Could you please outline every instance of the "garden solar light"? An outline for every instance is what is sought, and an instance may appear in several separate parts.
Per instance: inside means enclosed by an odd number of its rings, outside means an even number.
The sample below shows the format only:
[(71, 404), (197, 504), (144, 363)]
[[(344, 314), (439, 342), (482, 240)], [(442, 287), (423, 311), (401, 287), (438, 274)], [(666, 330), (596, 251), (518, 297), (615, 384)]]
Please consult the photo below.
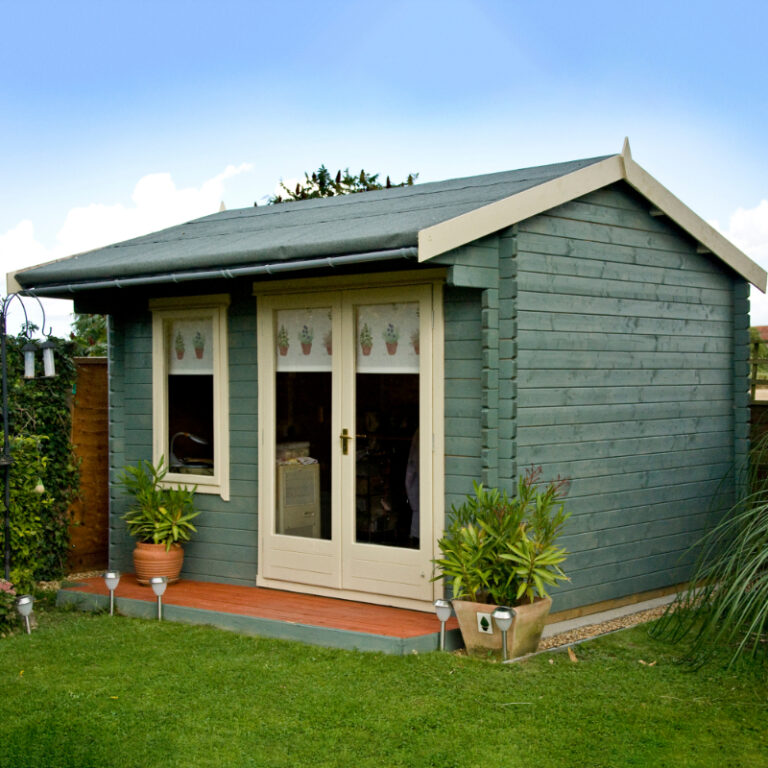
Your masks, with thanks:
[(119, 571), (108, 571), (102, 574), (103, 579), (104, 577), (105, 584), (110, 593), (110, 615), (114, 615), (114, 593), (120, 581), (120, 575)]
[(33, 610), (34, 598), (30, 595), (22, 595), (17, 599), (16, 604), (17, 609), (20, 615), (24, 618), (26, 627), (27, 634), (31, 634), (31, 629), (29, 617)]
[(157, 597), (158, 615), (158, 620), (162, 620), (162, 598), (167, 586), (167, 577), (163, 576), (159, 576), (148, 579), (154, 593)]
[(24, 378), (29, 379), (33, 379), (35, 376), (35, 356), (37, 349), (37, 344), (33, 342), (29, 342), (22, 347), (22, 349), (24, 360)]
[(494, 611), (492, 616), (496, 624), (502, 632), (502, 642), (503, 660), (507, 662), (507, 632), (511, 626), (516, 615), (515, 609), (503, 606), (499, 606)]
[(44, 343), (40, 345), (43, 354), (44, 376), (50, 378), (55, 376), (55, 369), (54, 354), (55, 344), (48, 338)]
[(445, 650), (445, 624), (450, 617), (452, 609), (450, 603), (443, 599), (437, 599), (434, 603), (434, 607), (438, 618), (441, 624), (440, 635), (439, 648), (441, 651)]

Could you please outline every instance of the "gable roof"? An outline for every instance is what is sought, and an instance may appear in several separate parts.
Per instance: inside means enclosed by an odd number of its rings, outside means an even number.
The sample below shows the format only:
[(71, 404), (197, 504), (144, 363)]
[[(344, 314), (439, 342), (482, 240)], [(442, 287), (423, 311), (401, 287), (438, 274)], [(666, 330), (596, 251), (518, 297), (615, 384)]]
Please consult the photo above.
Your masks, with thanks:
[(340, 263), (416, 256), (421, 262), (616, 181), (625, 180), (704, 246), (758, 288), (765, 291), (766, 273), (632, 161), (627, 141), (622, 154), (351, 195), (220, 212), (154, 233), (11, 274), (9, 287), (14, 279), (18, 287), (44, 295), (64, 296), (80, 290), (146, 283), (173, 282), (211, 277), (229, 277)]

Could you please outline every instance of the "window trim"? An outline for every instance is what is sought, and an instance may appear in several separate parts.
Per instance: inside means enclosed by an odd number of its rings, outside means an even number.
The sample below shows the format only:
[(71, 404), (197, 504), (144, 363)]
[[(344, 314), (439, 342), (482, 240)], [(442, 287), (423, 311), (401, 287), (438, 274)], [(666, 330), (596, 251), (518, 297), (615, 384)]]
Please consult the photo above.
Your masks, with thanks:
[(167, 485), (197, 486), (197, 492), (207, 494), (219, 494), (224, 501), (229, 501), (230, 450), (229, 437), (229, 402), (227, 309), (230, 303), (229, 294), (211, 295), (150, 299), (149, 308), (152, 314), (152, 457), (155, 464), (165, 455), (168, 442), (168, 356), (165, 347), (164, 323), (169, 320), (206, 317), (212, 320), (214, 337), (213, 384), (214, 475), (193, 475), (168, 472), (165, 479)]

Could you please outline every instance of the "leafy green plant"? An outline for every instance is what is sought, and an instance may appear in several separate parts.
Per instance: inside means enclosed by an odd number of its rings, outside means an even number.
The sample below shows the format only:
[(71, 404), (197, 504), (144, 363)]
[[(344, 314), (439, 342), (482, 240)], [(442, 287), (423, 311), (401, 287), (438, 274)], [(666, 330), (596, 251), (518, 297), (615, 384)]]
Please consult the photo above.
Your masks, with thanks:
[[(7, 338), (8, 390), (12, 464), (10, 472), (11, 484), (11, 555), (12, 579), (18, 588), (20, 580), (29, 586), (34, 580), (53, 580), (59, 578), (65, 570), (69, 545), (69, 508), (78, 491), (79, 481), (78, 464), (71, 445), (71, 401), (76, 379), (76, 370), (73, 358), (74, 344), (51, 337), (55, 345), (56, 377), (24, 380), (22, 347), (30, 340), (21, 335)], [(45, 493), (33, 493), (41, 480)], [(3, 543), (3, 532), (0, 524), (0, 550)]]
[(282, 181), (280, 182), (281, 192), (268, 198), (268, 204), (276, 204), (293, 201), (338, 196), (395, 187), (412, 186), (419, 174), (409, 174), (405, 181), (393, 184), (388, 176), (383, 184), (378, 181), (380, 173), (366, 173), (363, 169), (358, 176), (350, 174), (349, 167), (343, 171), (339, 170), (334, 178), (325, 166), (321, 165), (318, 170), (309, 174), (305, 172), (304, 184), (298, 181), (294, 189), (289, 189)]
[(163, 485), (163, 480), (168, 471), (162, 456), (155, 467), (150, 461), (141, 461), (135, 466), (126, 466), (118, 479), (126, 492), (133, 496), (134, 504), (122, 517), (126, 523), (130, 534), (136, 537), (139, 541), (164, 545), (167, 552), (174, 543), (188, 542), (196, 529), (192, 521), (200, 513), (194, 509), (194, 496), (197, 486), (190, 489), (183, 486), (169, 487)]
[(15, 605), (16, 597), (17, 594), (12, 583), (0, 578), (0, 637), (1, 637), (15, 628), (18, 622), (18, 616)]
[(439, 542), (443, 557), (432, 561), (440, 571), (432, 580), (445, 578), (451, 586), (454, 598), (500, 605), (512, 605), (548, 596), (547, 589), (567, 578), (559, 565), (567, 558), (567, 551), (555, 544), (570, 513), (565, 511), (563, 501), (568, 489), (568, 482), (558, 479), (540, 488), (541, 468), (530, 468), (519, 478), (516, 495), (510, 498), (506, 491), (485, 488), (480, 484), (474, 484), (474, 495), (469, 495), (461, 506), (452, 508), (451, 522)]
[(737, 486), (745, 489), (745, 493), (693, 547), (698, 554), (690, 582), (670, 606), (664, 616), (652, 629), (652, 636), (686, 644), (684, 659), (691, 667), (698, 667), (710, 660), (721, 647), (730, 647), (730, 665), (744, 657), (760, 657), (768, 662), (768, 476), (765, 471), (768, 454), (768, 435), (764, 435), (751, 450), (748, 473)]

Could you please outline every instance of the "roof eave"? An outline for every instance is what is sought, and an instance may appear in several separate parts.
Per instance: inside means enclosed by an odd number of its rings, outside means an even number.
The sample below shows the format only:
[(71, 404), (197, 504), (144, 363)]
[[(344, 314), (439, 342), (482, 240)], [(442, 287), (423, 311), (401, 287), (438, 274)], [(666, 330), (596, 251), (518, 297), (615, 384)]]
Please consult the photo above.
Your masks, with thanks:
[(697, 241), (758, 289), (765, 292), (768, 277), (765, 271), (670, 192), (632, 159), (629, 143), (626, 139), (621, 153), (511, 196), (419, 231), (418, 236), (419, 261), (425, 261), (613, 183), (624, 180)]

